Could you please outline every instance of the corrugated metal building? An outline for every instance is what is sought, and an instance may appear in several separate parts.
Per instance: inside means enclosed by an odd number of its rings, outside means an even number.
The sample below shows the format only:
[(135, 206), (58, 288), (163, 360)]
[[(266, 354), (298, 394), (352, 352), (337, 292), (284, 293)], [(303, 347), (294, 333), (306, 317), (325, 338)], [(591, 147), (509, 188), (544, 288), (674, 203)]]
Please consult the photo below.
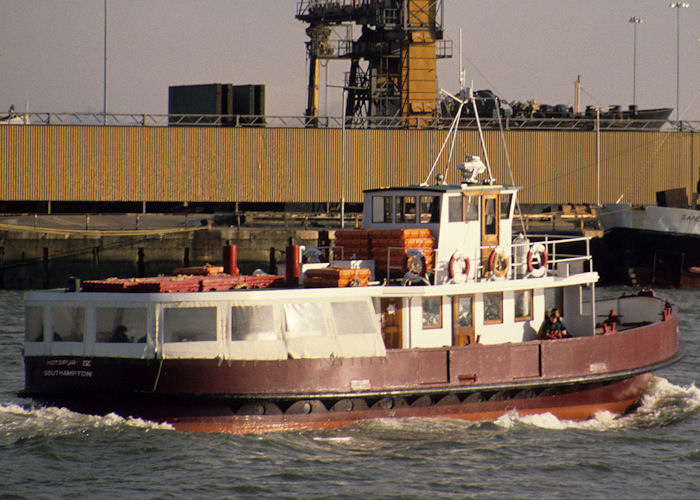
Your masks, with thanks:
[[(342, 158), (342, 129), (190, 127), (30, 126), (0, 126), (0, 201), (261, 202), (336, 202), (341, 198)], [(486, 131), (489, 158), (497, 181), (522, 185), (521, 202), (528, 203), (596, 202), (596, 136), (594, 132), (568, 131)], [(655, 203), (655, 191), (681, 187), (694, 193), (700, 164), (700, 135), (689, 132), (604, 132), (600, 134), (600, 201), (609, 202), (620, 198), (631, 203)], [(363, 189), (396, 184), (423, 182), (446, 135), (446, 130), (350, 130), (345, 130), (345, 197), (348, 202), (360, 202)], [(460, 131), (455, 144), (448, 181), (457, 181), (454, 166), (468, 153), (483, 156), (476, 131)], [(437, 171), (445, 170), (445, 158), (438, 164)]]

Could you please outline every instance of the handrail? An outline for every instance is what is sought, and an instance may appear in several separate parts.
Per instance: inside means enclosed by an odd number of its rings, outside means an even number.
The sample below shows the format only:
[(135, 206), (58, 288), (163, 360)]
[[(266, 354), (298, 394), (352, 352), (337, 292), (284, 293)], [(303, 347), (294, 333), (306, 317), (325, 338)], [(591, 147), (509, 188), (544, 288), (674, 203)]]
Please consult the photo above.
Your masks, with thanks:
[[(583, 273), (592, 272), (592, 257), (590, 253), (590, 237), (584, 236), (550, 235), (528, 235), (529, 241), (522, 243), (512, 243), (509, 268), (505, 279), (524, 279), (540, 277), (527, 272), (527, 260), (515, 259), (519, 252), (523, 257), (537, 242), (544, 245), (548, 256), (545, 276), (569, 276)], [(392, 270), (399, 270), (403, 271), (404, 263), (403, 259), (391, 255), (397, 252), (404, 254), (413, 247), (391, 246), (386, 246), (386, 273), (387, 279), (385, 283), (389, 283), (392, 275)], [(493, 245), (479, 246), (475, 255), (468, 255), (473, 263), (473, 270), (477, 281), (491, 279), (490, 273), (484, 272), (484, 265), (481, 258), (483, 250), (493, 250)], [(585, 243), (585, 252), (579, 254), (562, 252), (557, 246), (573, 243)], [(429, 284), (437, 285), (437, 263), (440, 262), (439, 255), (440, 249), (432, 249), (433, 255), (433, 273)], [(342, 259), (344, 255), (344, 247), (340, 245), (333, 245), (333, 254), (339, 250)], [(571, 268), (571, 264), (582, 263), (580, 271)]]
[[(161, 126), (210, 127), (316, 128), (331, 129), (343, 129), (343, 117), (330, 116), (223, 115), (215, 114), (169, 114), (123, 113), (55, 112), (30, 112), (24, 113), (14, 112), (0, 117), (0, 125), (16, 126), (27, 125), (104, 126), (156, 127)], [(346, 128), (365, 129), (400, 129), (404, 128), (435, 129), (447, 129), (454, 118), (448, 117), (407, 117), (395, 116), (393, 117), (349, 117), (345, 118)], [(505, 130), (556, 130), (593, 131), (595, 123), (595, 118), (507, 118), (502, 121)], [(642, 120), (631, 120), (611, 119), (600, 121), (601, 130), (628, 131), (700, 132), (700, 121)], [(459, 129), (477, 129), (476, 119), (471, 118), (461, 118), (459, 125)], [(498, 128), (497, 119), (481, 119), (482, 128)]]

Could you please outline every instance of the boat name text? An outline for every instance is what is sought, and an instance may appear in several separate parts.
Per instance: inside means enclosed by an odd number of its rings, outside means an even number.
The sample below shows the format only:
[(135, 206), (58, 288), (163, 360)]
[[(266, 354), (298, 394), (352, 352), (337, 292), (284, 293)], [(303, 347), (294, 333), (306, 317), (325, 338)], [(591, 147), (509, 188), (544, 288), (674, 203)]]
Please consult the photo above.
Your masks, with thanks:
[(52, 369), (46, 369), (42, 372), (45, 377), (68, 377), (93, 378), (93, 371), (88, 368), (92, 368), (92, 360), (62, 359), (51, 359), (46, 361), (46, 367), (52, 367)]
[(694, 215), (686, 214), (688, 215), (683, 215), (682, 218), (684, 220), (691, 220), (696, 222), (700, 222), (700, 215)]

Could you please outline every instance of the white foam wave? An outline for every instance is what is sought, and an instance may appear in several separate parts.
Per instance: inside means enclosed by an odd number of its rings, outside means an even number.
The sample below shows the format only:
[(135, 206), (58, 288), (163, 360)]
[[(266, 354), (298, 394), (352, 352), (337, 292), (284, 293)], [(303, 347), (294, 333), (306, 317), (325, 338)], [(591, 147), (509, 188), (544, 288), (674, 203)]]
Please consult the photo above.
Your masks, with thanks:
[(633, 413), (624, 418), (634, 419), (634, 425), (642, 427), (651, 427), (670, 424), (682, 420), (695, 413), (700, 407), (700, 390), (693, 383), (687, 386), (678, 386), (661, 377), (654, 377), (649, 387), (643, 396), (639, 408)]
[(508, 429), (523, 424), (548, 429), (560, 430), (572, 428), (603, 431), (622, 428), (639, 428), (658, 427), (671, 424), (684, 419), (696, 412), (700, 406), (700, 390), (693, 384), (686, 386), (678, 386), (661, 377), (653, 377), (649, 386), (643, 395), (638, 408), (628, 414), (621, 416), (605, 411), (597, 412), (594, 418), (584, 421), (561, 420), (550, 413), (534, 415), (521, 416), (514, 412), (508, 413), (495, 421), (496, 425)]
[(325, 437), (313, 436), (314, 441), (334, 443), (346, 443), (352, 441), (353, 438), (350, 436), (327, 437)]
[(169, 424), (160, 424), (136, 418), (124, 418), (115, 414), (109, 414), (104, 416), (86, 415), (73, 412), (65, 408), (53, 407), (26, 407), (13, 403), (0, 403), (0, 436), (5, 439), (22, 438), (27, 438), (40, 435), (64, 435), (83, 432), (93, 429), (117, 429), (127, 427), (132, 427), (146, 429), (173, 429)]

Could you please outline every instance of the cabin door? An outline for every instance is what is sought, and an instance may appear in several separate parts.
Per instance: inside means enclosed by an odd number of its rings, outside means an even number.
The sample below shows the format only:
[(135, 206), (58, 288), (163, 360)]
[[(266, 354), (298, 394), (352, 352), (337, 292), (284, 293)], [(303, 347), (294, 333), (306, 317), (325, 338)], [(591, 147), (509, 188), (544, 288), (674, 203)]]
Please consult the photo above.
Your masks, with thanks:
[(381, 331), (386, 349), (402, 348), (402, 298), (381, 298)]
[[(482, 250), (481, 254), (483, 270), (488, 269), (488, 261), (492, 251), (499, 243), (499, 224), (500, 218), (499, 209), (500, 209), (498, 193), (486, 194), (482, 196), (481, 216), (481, 242)], [(483, 274), (487, 274), (484, 270)]]
[(453, 330), (453, 345), (458, 346), (467, 345), (475, 341), (475, 332), (473, 320), (474, 299), (473, 295), (460, 295), (453, 297), (452, 305), (453, 317), (452, 326)]

